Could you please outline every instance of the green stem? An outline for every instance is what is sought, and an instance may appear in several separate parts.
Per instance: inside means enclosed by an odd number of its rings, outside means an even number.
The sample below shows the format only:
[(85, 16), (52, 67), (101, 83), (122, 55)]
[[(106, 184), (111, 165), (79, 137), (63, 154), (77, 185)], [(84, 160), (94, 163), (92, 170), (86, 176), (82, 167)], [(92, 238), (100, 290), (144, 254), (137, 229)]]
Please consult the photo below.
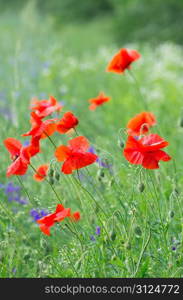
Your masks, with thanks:
[(51, 142), (55, 149), (57, 148), (56, 144), (55, 143), (49, 135), (44, 131), (44, 133), (48, 138), (50, 142)]
[(33, 206), (37, 203), (33, 203), (34, 201), (33, 202), (29, 194), (22, 181), (18, 175), (16, 177), (22, 187), (30, 202)]
[[(46, 181), (50, 186), (56, 197), (58, 201), (58, 203), (61, 203), (60, 197), (59, 196), (54, 188), (50, 182), (45, 178)], [(31, 167), (36, 174), (37, 172), (33, 165), (31, 163), (30, 165)]]
[(148, 110), (148, 106), (142, 93), (138, 82), (135, 76), (131, 70), (129, 68), (128, 71), (133, 80), (135, 84), (136, 89), (141, 98), (141, 99), (146, 110)]
[(163, 233), (163, 235), (167, 251), (168, 251), (167, 241), (166, 236), (166, 234), (164, 230), (165, 229), (164, 226), (163, 219), (161, 213), (160, 205), (159, 204), (159, 200), (156, 189), (154, 181), (151, 173), (148, 173), (149, 177), (150, 177), (151, 181), (153, 187), (156, 200), (157, 204), (158, 211), (160, 219), (162, 229)]

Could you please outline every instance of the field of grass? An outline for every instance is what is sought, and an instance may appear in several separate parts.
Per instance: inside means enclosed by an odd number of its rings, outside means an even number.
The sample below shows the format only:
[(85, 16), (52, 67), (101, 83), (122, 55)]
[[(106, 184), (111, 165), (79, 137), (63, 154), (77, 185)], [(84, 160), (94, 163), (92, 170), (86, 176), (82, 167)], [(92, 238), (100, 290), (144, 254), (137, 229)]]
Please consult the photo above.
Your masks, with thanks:
[[(181, 47), (167, 42), (153, 47), (147, 44), (139, 43), (120, 46), (137, 49), (143, 57), (133, 64), (133, 70), (149, 111), (154, 113), (158, 122), (151, 132), (161, 134), (170, 144), (166, 151), (172, 156), (172, 160), (166, 163), (162, 162), (158, 170), (144, 170), (140, 166), (130, 165), (124, 158), (120, 142), (126, 140), (125, 127), (129, 119), (136, 114), (145, 110), (145, 106), (134, 82), (127, 71), (124, 76), (105, 72), (108, 62), (118, 49), (108, 31), (110, 27), (107, 20), (97, 21), (87, 25), (68, 26), (57, 31), (52, 29), (51, 20), (40, 19), (29, 10), (25, 11), (18, 17), (5, 15), (0, 18), (0, 38), (1, 42), (0, 57), (0, 123), (1, 127), (0, 210), (0, 277), (183, 277), (183, 195), (182, 191), (183, 175), (182, 139), (183, 131), (183, 52)], [(6, 178), (6, 170), (10, 162), (8, 154), (3, 144), (3, 140), (8, 137), (13, 137), (23, 142), (29, 139), (20, 136), (30, 129), (30, 113), (29, 107), (31, 98), (47, 99), (51, 94), (64, 104), (64, 111), (72, 111), (79, 119), (78, 133), (87, 137), (101, 159), (109, 164), (109, 168), (102, 167), (97, 163), (81, 170), (73, 175), (65, 175), (60, 172), (61, 165), (54, 160), (54, 147), (47, 138), (41, 142), (42, 152), (31, 160), (35, 168), (44, 163), (51, 163), (60, 175), (60, 180), (54, 180), (53, 187), (64, 206), (81, 212), (81, 221), (71, 225), (64, 221), (51, 228), (51, 236), (44, 236), (31, 214), (31, 210), (54, 212), (58, 200), (47, 182), (35, 182), (32, 177), (33, 173), (31, 167), (22, 178), (14, 176)], [(111, 97), (111, 101), (91, 112), (88, 108), (88, 99), (95, 97), (101, 90)], [(66, 143), (69, 137), (65, 135), (54, 134), (53, 139), (57, 146)], [(21, 197), (16, 194), (15, 187), (20, 187)], [(143, 183), (145, 187), (144, 191), (139, 191)]]

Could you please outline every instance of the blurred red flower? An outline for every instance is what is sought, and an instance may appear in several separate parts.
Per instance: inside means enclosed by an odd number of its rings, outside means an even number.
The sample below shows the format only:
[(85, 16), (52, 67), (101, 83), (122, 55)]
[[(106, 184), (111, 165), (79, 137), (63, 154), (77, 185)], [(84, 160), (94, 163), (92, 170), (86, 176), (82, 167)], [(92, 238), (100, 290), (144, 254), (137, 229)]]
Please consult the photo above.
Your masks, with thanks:
[(148, 132), (150, 127), (154, 126), (157, 122), (156, 123), (156, 119), (153, 113), (149, 112), (143, 112), (139, 114), (138, 114), (131, 119), (130, 120), (127, 124), (127, 131), (129, 135), (137, 136)]
[(50, 96), (49, 100), (37, 100), (37, 99), (32, 101), (31, 105), (31, 109), (36, 112), (37, 115), (41, 118), (43, 118), (51, 114), (56, 111), (60, 111), (62, 109), (62, 105), (58, 103), (56, 99), (52, 96)]
[(62, 118), (57, 124), (56, 130), (60, 133), (62, 134), (66, 133), (70, 130), (75, 128), (78, 124), (79, 122), (75, 115), (71, 112), (66, 112), (63, 116)]
[(65, 174), (72, 174), (73, 171), (87, 166), (95, 162), (98, 156), (94, 154), (89, 152), (85, 152), (87, 151), (89, 147), (89, 143), (87, 139), (83, 136), (78, 136), (78, 137), (68, 141), (69, 146), (62, 145), (57, 148), (55, 152), (55, 156), (59, 162), (64, 162), (61, 171)]
[(26, 172), (30, 163), (30, 158), (36, 154), (34, 143), (34, 140), (29, 146), (23, 147), (21, 143), (17, 140), (13, 138), (8, 138), (4, 140), (4, 144), (7, 150), (9, 151), (11, 160), (13, 161), (11, 165), (8, 167), (6, 175), (8, 177), (12, 175), (24, 175)]
[(126, 69), (130, 69), (131, 65), (131, 63), (139, 59), (142, 56), (135, 50), (131, 50), (124, 48), (122, 48), (118, 53), (114, 55), (114, 56), (108, 65), (106, 71), (110, 72), (119, 73), (123, 73)]
[(38, 220), (37, 223), (39, 224), (40, 228), (40, 229), (44, 234), (49, 236), (50, 234), (50, 229), (56, 222), (60, 222), (64, 220), (65, 218), (70, 217), (72, 220), (72, 216), (75, 214), (79, 215), (79, 218), (75, 219), (75, 221), (78, 221), (80, 219), (80, 215), (79, 212), (75, 212), (74, 214), (71, 214), (71, 209), (69, 208), (63, 208), (65, 207), (61, 204), (58, 204), (54, 213), (48, 215)]
[(100, 92), (98, 96), (95, 98), (89, 99), (89, 101), (91, 104), (89, 107), (90, 110), (94, 110), (98, 107), (96, 106), (99, 106), (105, 103), (106, 102), (108, 102), (111, 98), (106, 96), (103, 92)]
[(125, 148), (123, 152), (123, 153), (125, 157), (130, 163), (135, 164), (139, 164), (148, 169), (155, 169), (159, 168), (159, 164), (158, 164), (160, 160), (165, 161), (169, 161), (171, 158), (167, 153), (159, 149), (165, 148), (164, 147), (168, 146), (169, 143), (159, 136), (160, 135), (154, 134), (150, 134), (148, 135), (143, 137), (139, 139), (135, 139), (133, 136), (129, 136), (127, 140)]
[(77, 222), (78, 221), (80, 220), (80, 212), (77, 211), (75, 212), (72, 214), (71, 213), (71, 218), (72, 220)]
[(37, 181), (43, 181), (47, 175), (49, 167), (49, 166), (48, 164), (44, 164), (40, 166), (39, 166), (37, 170), (36, 171), (36, 172), (33, 176), (33, 178)]
[(52, 135), (56, 130), (56, 125), (55, 121), (58, 119), (53, 119), (42, 121), (40, 117), (34, 112), (32, 112), (30, 121), (31, 125), (32, 125), (31, 130), (21, 136), (32, 136), (33, 138), (37, 138), (42, 139)]

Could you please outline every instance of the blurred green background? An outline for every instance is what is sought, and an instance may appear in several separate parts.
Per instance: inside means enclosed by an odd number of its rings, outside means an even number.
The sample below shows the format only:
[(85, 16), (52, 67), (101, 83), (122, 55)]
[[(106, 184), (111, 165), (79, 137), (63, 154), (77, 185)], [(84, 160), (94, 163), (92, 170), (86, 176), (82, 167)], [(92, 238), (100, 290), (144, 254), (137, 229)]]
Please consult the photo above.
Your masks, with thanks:
[[(65, 24), (76, 26), (79, 24), (86, 26), (93, 22), (99, 22), (98, 27), (103, 26), (104, 32), (105, 35), (109, 35), (113, 41), (122, 44), (130, 42), (143, 42), (145, 41), (154, 43), (158, 43), (164, 41), (172, 41), (179, 44), (183, 43), (182, 31), (183, 19), (183, 1), (179, 0), (106, 0), (34, 0), (30, 1), (26, 0), (7, 0), (9, 1), (0, 0), (0, 6), (1, 12), (13, 11), (14, 12), (20, 12), (28, 3), (32, 3), (38, 14), (43, 17), (47, 17), (55, 26), (59, 31)], [(92, 35), (96, 35), (94, 31)]]

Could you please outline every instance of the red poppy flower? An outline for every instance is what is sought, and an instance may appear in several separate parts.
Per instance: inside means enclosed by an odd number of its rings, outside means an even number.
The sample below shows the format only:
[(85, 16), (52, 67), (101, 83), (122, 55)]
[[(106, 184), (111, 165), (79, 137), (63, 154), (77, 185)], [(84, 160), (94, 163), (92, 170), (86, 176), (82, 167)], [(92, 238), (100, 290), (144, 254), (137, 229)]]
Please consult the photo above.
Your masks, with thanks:
[(56, 127), (58, 132), (62, 134), (66, 133), (70, 130), (75, 128), (77, 126), (79, 122), (75, 115), (71, 112), (66, 112), (63, 116), (61, 120), (57, 123), (57, 127)]
[(71, 219), (74, 221), (76, 221), (76, 222), (80, 220), (80, 212), (77, 211), (75, 212), (71, 215)]
[(12, 175), (24, 175), (26, 172), (28, 168), (28, 166), (30, 162), (30, 158), (34, 155), (35, 155), (33, 149), (34, 146), (32, 145), (26, 146), (28, 147), (23, 147), (21, 143), (17, 140), (13, 138), (8, 138), (4, 140), (4, 144), (10, 154), (10, 157), (13, 161), (13, 163), (8, 167), (6, 175), (8, 177)]
[(165, 161), (169, 161), (171, 158), (167, 153), (159, 149), (165, 148), (164, 147), (168, 146), (169, 143), (159, 136), (160, 135), (154, 134), (150, 134), (148, 135), (143, 137), (137, 140), (133, 136), (129, 136), (123, 153), (125, 157), (130, 163), (135, 164), (139, 164), (148, 169), (155, 169), (159, 168), (159, 164), (158, 164), (160, 160)]
[(55, 157), (56, 157), (58, 161), (63, 162), (61, 161), (65, 162), (63, 163), (61, 171), (65, 174), (71, 174), (74, 170), (82, 168), (91, 164), (95, 162), (98, 156), (94, 154), (89, 152), (85, 152), (87, 151), (89, 147), (89, 143), (87, 139), (83, 136), (78, 136), (68, 142), (69, 146), (62, 145), (57, 148), (55, 152)]
[(154, 126), (157, 122), (156, 123), (156, 119), (153, 113), (149, 112), (143, 112), (139, 114), (138, 114), (134, 117), (128, 122), (126, 128), (127, 126), (127, 131), (129, 135), (133, 135), (136, 136), (147, 133), (148, 132), (150, 127)]
[(52, 96), (50, 96), (49, 100), (33, 100), (32, 103), (31, 109), (36, 112), (39, 117), (42, 118), (43, 118), (51, 114), (56, 111), (60, 111), (62, 109), (62, 105), (59, 104), (56, 99)]
[(131, 63), (139, 59), (142, 56), (135, 50), (131, 50), (124, 48), (122, 48), (118, 53), (114, 55), (114, 56), (108, 65), (106, 71), (110, 72), (119, 73), (123, 73), (126, 69), (130, 69), (131, 65)]
[(89, 99), (89, 101), (91, 104), (89, 107), (90, 110), (95, 110), (97, 107), (98, 106), (102, 105), (103, 103), (108, 102), (111, 98), (106, 96), (103, 92), (100, 92), (98, 96), (95, 98)]
[(44, 164), (44, 165), (39, 166), (37, 170), (36, 171), (36, 172), (33, 177), (36, 181), (43, 181), (47, 175), (49, 167), (49, 166), (48, 164)]
[[(71, 209), (69, 208), (63, 208), (65, 207), (61, 204), (58, 204), (55, 212), (44, 217), (38, 220), (37, 222), (39, 225), (42, 232), (46, 235), (50, 235), (50, 229), (56, 222), (60, 222), (64, 220), (65, 218), (70, 217), (72, 216), (71, 213)], [(73, 215), (76, 214), (80, 216), (81, 215), (77, 212), (73, 214)], [(77, 218), (76, 221), (77, 221), (81, 218)]]
[(30, 143), (31, 144), (27, 147), (29, 151), (31, 157), (35, 156), (36, 154), (40, 152), (40, 138), (39, 136), (37, 137), (32, 137)]
[(33, 138), (37, 138), (42, 139), (48, 137), (46, 136), (51, 136), (56, 130), (56, 125), (55, 121), (58, 119), (53, 119), (42, 121), (40, 117), (34, 112), (32, 112), (30, 122), (32, 126), (31, 130), (21, 136), (32, 136)]

